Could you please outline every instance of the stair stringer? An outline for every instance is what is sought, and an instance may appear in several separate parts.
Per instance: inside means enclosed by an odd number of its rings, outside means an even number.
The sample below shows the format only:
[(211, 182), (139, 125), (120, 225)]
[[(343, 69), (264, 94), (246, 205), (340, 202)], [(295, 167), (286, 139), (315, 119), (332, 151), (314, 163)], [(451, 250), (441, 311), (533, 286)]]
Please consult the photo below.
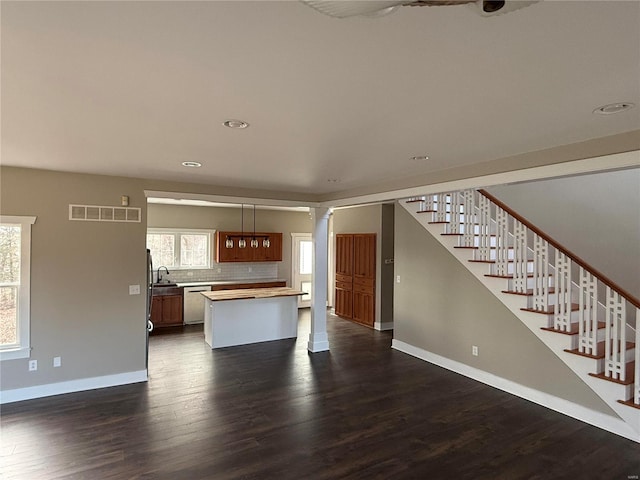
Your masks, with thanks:
[(614, 427), (606, 429), (621, 436), (640, 443), (640, 410), (620, 404), (617, 400), (630, 398), (632, 386), (626, 386), (602, 380), (588, 374), (602, 371), (601, 364), (604, 361), (576, 355), (563, 351), (567, 349), (572, 349), (578, 347), (571, 342), (577, 341), (577, 336), (564, 335), (541, 330), (549, 324), (548, 316), (538, 313), (522, 311), (527, 305), (527, 297), (503, 293), (509, 280), (485, 276), (490, 272), (488, 264), (469, 262), (472, 257), (472, 250), (454, 247), (457, 243), (456, 237), (443, 235), (443, 224), (430, 224), (428, 218), (413, 211), (413, 205), (399, 201), (398, 203), (441, 244), (472, 274), (536, 336), (609, 406), (621, 421)]

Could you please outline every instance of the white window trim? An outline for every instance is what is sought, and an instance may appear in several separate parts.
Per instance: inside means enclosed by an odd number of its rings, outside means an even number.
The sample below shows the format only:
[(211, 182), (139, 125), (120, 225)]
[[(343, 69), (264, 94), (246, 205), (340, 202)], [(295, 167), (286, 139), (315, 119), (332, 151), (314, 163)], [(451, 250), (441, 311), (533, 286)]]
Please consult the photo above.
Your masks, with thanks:
[(0, 348), (0, 360), (5, 360), (27, 358), (30, 356), (31, 349), (30, 344), (30, 284), (31, 262), (31, 227), (36, 221), (36, 216), (16, 216), (0, 215), (0, 224), (21, 224), (21, 250), (20, 273), (19, 314), (17, 321), (19, 325), (19, 336), (18, 341), (19, 347)]
[[(148, 227), (146, 234), (173, 234), (178, 236), (174, 252), (174, 264), (177, 264), (181, 258), (179, 235), (184, 234), (208, 234), (208, 251), (207, 258), (208, 262), (207, 266), (198, 267), (175, 265), (169, 268), (173, 270), (204, 270), (213, 268), (214, 244), (215, 230), (209, 229), (194, 229), (168, 228)], [(156, 263), (154, 259), (154, 264)]]

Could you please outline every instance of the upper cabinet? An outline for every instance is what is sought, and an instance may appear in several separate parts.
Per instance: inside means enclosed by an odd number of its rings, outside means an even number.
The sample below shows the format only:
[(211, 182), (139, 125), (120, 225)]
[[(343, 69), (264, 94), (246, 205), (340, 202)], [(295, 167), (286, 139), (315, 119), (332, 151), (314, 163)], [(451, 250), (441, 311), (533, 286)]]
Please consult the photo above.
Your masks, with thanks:
[[(216, 234), (216, 262), (265, 262), (282, 261), (282, 233), (260, 232), (254, 233), (258, 236), (259, 244), (257, 248), (252, 248), (250, 244), (252, 236), (252, 232), (244, 233), (245, 239), (247, 244), (245, 248), (239, 248), (238, 243), (240, 232), (217, 231)], [(233, 234), (233, 247), (228, 249), (225, 245), (226, 237)], [(270, 247), (264, 247), (262, 241), (265, 235), (269, 237), (270, 243)]]

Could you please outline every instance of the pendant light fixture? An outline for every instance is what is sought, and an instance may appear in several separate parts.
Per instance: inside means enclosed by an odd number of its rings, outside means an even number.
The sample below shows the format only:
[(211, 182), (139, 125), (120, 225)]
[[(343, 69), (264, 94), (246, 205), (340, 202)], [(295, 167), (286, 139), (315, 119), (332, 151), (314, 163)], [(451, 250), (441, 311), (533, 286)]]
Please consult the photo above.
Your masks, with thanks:
[(244, 237), (244, 204), (242, 204), (241, 207), (241, 217), (242, 215), (241, 224), (241, 236), (239, 241), (238, 242), (238, 247), (241, 248), (246, 248), (246, 241)]
[[(238, 243), (238, 248), (246, 248), (247, 244), (244, 233), (244, 204), (241, 204), (241, 235), (226, 235), (225, 247), (229, 249), (234, 247), (233, 237), (239, 238)], [(254, 203), (253, 208), (253, 232), (250, 243), (251, 248), (258, 248), (260, 244), (258, 238), (263, 238), (262, 244), (264, 248), (270, 248), (270, 240), (268, 235), (257, 235), (255, 228), (256, 207)]]
[(253, 248), (257, 248), (259, 244), (257, 239), (256, 238), (255, 223), (255, 219), (256, 207), (254, 203), (253, 208), (253, 235), (250, 244), (252, 249)]

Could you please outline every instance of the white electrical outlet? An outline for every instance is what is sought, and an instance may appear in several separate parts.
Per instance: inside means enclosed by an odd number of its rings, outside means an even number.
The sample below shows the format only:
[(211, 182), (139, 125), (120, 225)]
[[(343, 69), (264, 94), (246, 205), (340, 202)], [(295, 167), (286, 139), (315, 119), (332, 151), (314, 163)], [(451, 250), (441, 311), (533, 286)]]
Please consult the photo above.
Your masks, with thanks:
[(37, 371), (37, 360), (30, 360), (28, 364), (29, 371)]
[(140, 293), (140, 285), (129, 285), (129, 295), (139, 295)]
[(61, 357), (58, 356), (53, 358), (53, 367), (61, 367)]
[(252, 271), (252, 267), (248, 267), (248, 272), (251, 273)]
[(478, 347), (474, 345), (473, 347), (472, 345), (472, 354), (473, 356), (477, 356), (479, 355), (478, 348)]
[(400, 275), (397, 275), (396, 282), (399, 283), (401, 282), (401, 278)]

